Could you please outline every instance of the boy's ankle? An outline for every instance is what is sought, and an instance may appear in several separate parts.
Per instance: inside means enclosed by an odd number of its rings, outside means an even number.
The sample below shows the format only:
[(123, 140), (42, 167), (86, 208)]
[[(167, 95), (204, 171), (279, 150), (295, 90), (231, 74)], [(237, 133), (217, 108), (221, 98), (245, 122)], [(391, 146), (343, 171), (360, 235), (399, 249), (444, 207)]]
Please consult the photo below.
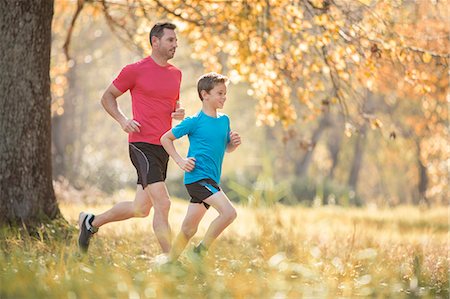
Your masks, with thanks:
[(200, 242), (197, 246), (195, 246), (193, 251), (198, 254), (203, 255), (205, 255), (208, 250), (208, 248), (202, 243), (204, 242)]

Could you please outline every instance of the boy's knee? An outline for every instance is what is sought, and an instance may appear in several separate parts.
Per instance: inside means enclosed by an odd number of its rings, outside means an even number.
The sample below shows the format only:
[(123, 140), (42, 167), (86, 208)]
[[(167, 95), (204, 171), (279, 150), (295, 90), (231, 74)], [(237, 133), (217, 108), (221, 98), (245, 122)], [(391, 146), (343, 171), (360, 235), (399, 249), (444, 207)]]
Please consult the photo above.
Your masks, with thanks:
[(237, 212), (234, 208), (230, 210), (225, 213), (225, 215), (224, 215), (229, 223), (233, 222), (236, 218), (237, 216)]
[(197, 231), (197, 228), (195, 227), (190, 226), (186, 225), (183, 225), (181, 230), (184, 235), (187, 239), (189, 239), (193, 237)]

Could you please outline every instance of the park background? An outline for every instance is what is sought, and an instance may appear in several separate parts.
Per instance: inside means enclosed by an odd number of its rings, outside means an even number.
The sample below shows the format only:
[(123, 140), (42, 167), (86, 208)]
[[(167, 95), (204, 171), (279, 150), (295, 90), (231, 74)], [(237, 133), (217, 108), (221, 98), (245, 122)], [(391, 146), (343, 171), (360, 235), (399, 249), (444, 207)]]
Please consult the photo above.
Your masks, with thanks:
[[(2, 230), (0, 264), (5, 270), (1, 276), (0, 298), (143, 298), (184, 298), (198, 296), (208, 298), (351, 298), (357, 296), (446, 298), (448, 294), (448, 236), (449, 220), (448, 172), (450, 153), (448, 128), (449, 44), (449, 6), (447, 1), (132, 1), (76, 1), (56, 0), (53, 6), (50, 74), (51, 84), (51, 145), (52, 179), (58, 205), (65, 220), (34, 222), (33, 229), (13, 226)], [(78, 212), (85, 209), (101, 212), (116, 202), (132, 199), (137, 175), (128, 158), (127, 136), (99, 104), (102, 93), (125, 65), (149, 55), (148, 31), (158, 20), (170, 20), (177, 24), (179, 44), (173, 63), (183, 71), (183, 78), (180, 98), (188, 116), (201, 108), (196, 89), (196, 80), (204, 72), (215, 71), (228, 75), (231, 81), (224, 110), (231, 118), (232, 128), (241, 134), (243, 143), (236, 152), (225, 156), (222, 187), (238, 208), (238, 219), (217, 243), (204, 265), (195, 264), (184, 255), (182, 268), (154, 269), (152, 262), (159, 250), (151, 230), (151, 219), (137, 219), (105, 227), (93, 242), (92, 254), (84, 258), (77, 253), (75, 228)], [(187, 205), (181, 171), (171, 161), (167, 185), (173, 200), (171, 219), (174, 232), (178, 230)], [(120, 107), (131, 117), (130, 98), (128, 93), (119, 99)], [(199, 240), (214, 212), (210, 211), (195, 240)], [(187, 139), (178, 142), (187, 153)]]

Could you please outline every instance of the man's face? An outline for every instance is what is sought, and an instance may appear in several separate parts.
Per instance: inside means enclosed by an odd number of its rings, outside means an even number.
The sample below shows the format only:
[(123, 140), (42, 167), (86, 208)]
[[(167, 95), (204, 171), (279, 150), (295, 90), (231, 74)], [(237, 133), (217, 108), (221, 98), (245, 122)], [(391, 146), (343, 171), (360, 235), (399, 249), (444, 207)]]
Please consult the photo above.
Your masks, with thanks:
[(177, 47), (177, 40), (176, 35), (174, 30), (164, 28), (163, 31), (163, 36), (160, 38), (155, 38), (153, 46), (154, 50), (158, 51), (158, 54), (164, 57), (168, 60), (174, 57), (175, 51)]

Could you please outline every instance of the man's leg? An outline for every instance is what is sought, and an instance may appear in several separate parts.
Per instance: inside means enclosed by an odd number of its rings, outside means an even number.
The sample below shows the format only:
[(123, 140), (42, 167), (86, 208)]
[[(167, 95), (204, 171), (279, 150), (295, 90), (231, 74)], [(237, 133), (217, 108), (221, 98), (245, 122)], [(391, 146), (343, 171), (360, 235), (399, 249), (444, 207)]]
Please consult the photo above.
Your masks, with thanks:
[(116, 204), (110, 209), (103, 213), (95, 216), (94, 220), (92, 221), (92, 225), (97, 228), (98, 228), (107, 223), (117, 221), (125, 220), (134, 217), (146, 217), (149, 213), (152, 206), (152, 202), (147, 192), (144, 191), (141, 185), (137, 185), (136, 193), (134, 201), (128, 201), (120, 202)]
[(202, 204), (195, 203), (191, 203), (188, 208), (187, 213), (183, 222), (181, 230), (175, 239), (172, 248), (170, 252), (170, 261), (174, 261), (178, 259), (179, 256), (186, 246), (189, 240), (194, 236), (197, 231), (199, 223), (207, 211), (206, 207)]
[(152, 206), (152, 203), (147, 193), (143, 190), (141, 185), (138, 185), (134, 201), (121, 202), (113, 206), (112, 208), (105, 212), (96, 216), (87, 213), (81, 212), (79, 218), (79, 231), (78, 244), (81, 250), (85, 252), (88, 250), (90, 240), (94, 233), (96, 233), (99, 227), (110, 222), (124, 220), (133, 217), (144, 217), (148, 215)]
[(215, 193), (203, 201), (215, 208), (219, 212), (219, 216), (211, 223), (201, 243), (203, 247), (209, 248), (212, 243), (222, 232), (226, 227), (232, 223), (237, 216), (236, 210), (235, 209), (228, 198), (223, 191), (218, 191), (220, 192)]
[(168, 216), (171, 202), (170, 201), (168, 191), (164, 182), (160, 182), (152, 183), (145, 188), (145, 190), (152, 201), (152, 204), (154, 208), (154, 213), (153, 226), (154, 232), (162, 249), (163, 253), (169, 253), (171, 246), (171, 232), (170, 227), (168, 221)]

